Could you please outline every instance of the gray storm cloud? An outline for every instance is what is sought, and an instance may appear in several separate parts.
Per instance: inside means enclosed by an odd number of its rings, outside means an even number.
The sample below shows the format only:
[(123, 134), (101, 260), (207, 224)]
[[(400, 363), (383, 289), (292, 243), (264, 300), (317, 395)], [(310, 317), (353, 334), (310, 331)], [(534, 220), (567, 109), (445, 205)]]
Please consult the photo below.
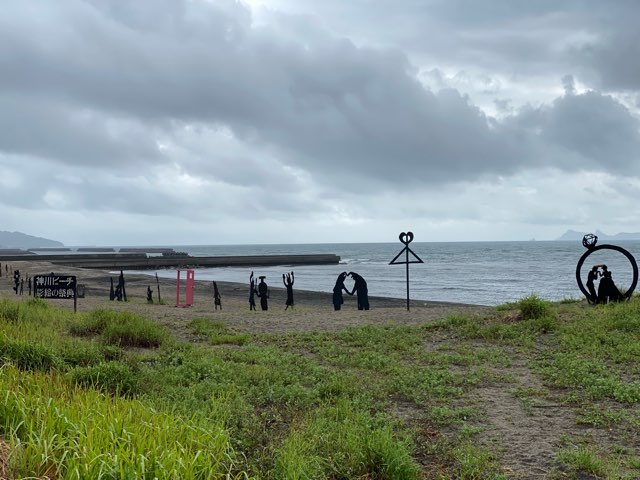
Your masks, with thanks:
[[(281, 14), (292, 3), (280, 1), (258, 21), (250, 6), (231, 1), (71, 1), (60, 3), (15, 0), (4, 3), (0, 26), (0, 165), (23, 159), (59, 172), (78, 170), (84, 180), (71, 183), (37, 175), (36, 180), (56, 191), (63, 191), (88, 210), (119, 210), (150, 214), (161, 204), (169, 213), (192, 209), (192, 204), (211, 202), (261, 215), (326, 211), (352, 194), (433, 188), (551, 168), (558, 172), (601, 171), (621, 176), (638, 177), (640, 137), (637, 113), (614, 90), (638, 91), (637, 32), (631, 20), (638, 9), (636, 2), (622, 2), (607, 10), (597, 1), (587, 8), (579, 2), (451, 2), (440, 1), (368, 8), (361, 2), (324, 2), (309, 16)], [(453, 70), (468, 68), (467, 85), (492, 98), (501, 116), (494, 116), (476, 103), (474, 93), (451, 87), (431, 88), (421, 80), (421, 71)], [(522, 82), (523, 90), (533, 91), (540, 77), (550, 78), (557, 91), (550, 101), (535, 101), (535, 96), (505, 99), (505, 88)], [(379, 41), (367, 41), (379, 19), (385, 16), (406, 26), (380, 31)], [(193, 200), (171, 194), (166, 183), (189, 187)], [(112, 183), (98, 186), (99, 172), (109, 172)], [(4, 204), (27, 205), (4, 195)], [(349, 17), (357, 34), (346, 31)], [(116, 198), (105, 207), (103, 198)], [(294, 4), (304, 10), (305, 1)]]

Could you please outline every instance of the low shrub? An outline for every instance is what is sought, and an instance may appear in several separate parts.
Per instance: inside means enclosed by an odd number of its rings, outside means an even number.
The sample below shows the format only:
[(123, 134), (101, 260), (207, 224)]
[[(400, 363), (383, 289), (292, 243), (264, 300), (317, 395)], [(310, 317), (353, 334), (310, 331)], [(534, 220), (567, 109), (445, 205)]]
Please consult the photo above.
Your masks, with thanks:
[(538, 319), (550, 315), (551, 311), (550, 303), (542, 299), (536, 295), (531, 295), (516, 302), (516, 306), (519, 310), (523, 320)]

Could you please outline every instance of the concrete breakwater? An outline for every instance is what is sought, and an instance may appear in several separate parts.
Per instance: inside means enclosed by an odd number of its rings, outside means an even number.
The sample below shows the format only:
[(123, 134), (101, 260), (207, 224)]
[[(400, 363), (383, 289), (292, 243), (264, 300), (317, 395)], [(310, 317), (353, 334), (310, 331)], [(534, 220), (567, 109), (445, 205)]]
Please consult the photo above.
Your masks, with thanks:
[(115, 253), (111, 254), (72, 254), (50, 255), (0, 255), (0, 261), (4, 262), (23, 261), (44, 261), (59, 265), (82, 268), (90, 268), (108, 270), (117, 270), (122, 269), (137, 270), (168, 268), (247, 267), (291, 265), (325, 265), (338, 264), (340, 260), (339, 255), (329, 254), (232, 256), (148, 256), (144, 253)]

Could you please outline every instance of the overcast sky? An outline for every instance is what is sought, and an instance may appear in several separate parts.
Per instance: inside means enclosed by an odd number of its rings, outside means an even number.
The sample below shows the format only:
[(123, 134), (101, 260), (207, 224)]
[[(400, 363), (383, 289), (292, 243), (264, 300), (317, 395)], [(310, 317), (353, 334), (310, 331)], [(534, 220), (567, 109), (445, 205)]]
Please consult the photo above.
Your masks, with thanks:
[(15, 230), (59, 240), (68, 245), (137, 245), (396, 241), (399, 231), (413, 230), (416, 241), (517, 240), (556, 238), (569, 228), (585, 231), (640, 231), (640, 4), (635, 0), (484, 0), (248, 0), (4, 0), (0, 12), (0, 230)]

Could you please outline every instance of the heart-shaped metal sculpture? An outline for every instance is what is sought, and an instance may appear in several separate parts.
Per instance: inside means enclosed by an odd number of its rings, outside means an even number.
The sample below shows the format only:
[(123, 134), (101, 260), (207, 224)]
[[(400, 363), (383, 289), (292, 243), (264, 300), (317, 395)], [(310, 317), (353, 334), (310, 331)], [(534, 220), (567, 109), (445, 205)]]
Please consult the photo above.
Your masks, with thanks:
[(407, 245), (413, 241), (414, 235), (413, 233), (409, 231), (410, 232), (401, 232), (399, 236), (399, 240), (404, 244)]

